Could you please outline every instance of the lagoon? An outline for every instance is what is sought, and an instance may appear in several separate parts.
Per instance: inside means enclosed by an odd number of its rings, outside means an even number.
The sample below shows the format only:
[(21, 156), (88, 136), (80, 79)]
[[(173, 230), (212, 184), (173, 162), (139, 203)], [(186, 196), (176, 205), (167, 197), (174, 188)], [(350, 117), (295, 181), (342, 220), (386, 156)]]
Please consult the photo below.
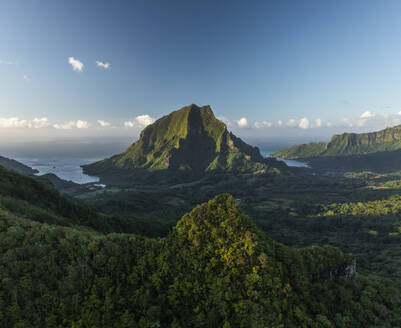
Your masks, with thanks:
[(99, 182), (99, 178), (86, 175), (83, 172), (81, 165), (92, 163), (101, 159), (97, 158), (65, 158), (61, 159), (51, 158), (16, 158), (16, 160), (30, 167), (39, 171), (36, 175), (42, 175), (50, 173), (57, 175), (58, 177), (67, 181), (71, 181), (80, 184), (90, 183), (94, 183)]

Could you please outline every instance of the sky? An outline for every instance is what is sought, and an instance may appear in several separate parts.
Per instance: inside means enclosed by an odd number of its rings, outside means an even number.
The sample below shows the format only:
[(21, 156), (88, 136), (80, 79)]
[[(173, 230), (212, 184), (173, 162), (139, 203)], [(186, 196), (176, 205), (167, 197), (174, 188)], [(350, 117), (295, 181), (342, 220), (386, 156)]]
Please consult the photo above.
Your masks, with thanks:
[(80, 154), (86, 146), (96, 150), (104, 145), (104, 154), (120, 151), (137, 138), (141, 130), (156, 119), (188, 104), (211, 105), (216, 116), (227, 123), (229, 129), (247, 141), (269, 148), (316, 140), (328, 140), (333, 133), (373, 131), (401, 123), (401, 1), (349, 1), (302, 0), (296, 1), (174, 1), (106, 1), (2, 0), (0, 4), (0, 153), (9, 153), (16, 149), (47, 149), (60, 151), (60, 144)]

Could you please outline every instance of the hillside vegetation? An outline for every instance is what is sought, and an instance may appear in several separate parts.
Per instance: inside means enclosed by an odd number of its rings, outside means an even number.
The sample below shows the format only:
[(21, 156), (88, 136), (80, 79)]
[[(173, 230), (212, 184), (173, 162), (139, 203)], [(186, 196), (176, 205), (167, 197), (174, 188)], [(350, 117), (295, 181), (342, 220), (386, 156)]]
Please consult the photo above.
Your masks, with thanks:
[(130, 216), (105, 215), (97, 212), (86, 206), (81, 205), (56, 191), (51, 185), (42, 183), (35, 178), (22, 175), (12, 171), (0, 167), (0, 213), (7, 215), (11, 214), (20, 218), (24, 218), (41, 223), (51, 224), (69, 227), (73, 227), (80, 230), (102, 232), (102, 233), (121, 232), (128, 232), (143, 233), (151, 236), (157, 235), (162, 231), (166, 230), (164, 222), (138, 219)]
[(387, 152), (399, 150), (401, 149), (401, 125), (375, 132), (358, 134), (354, 133), (346, 133), (339, 135), (334, 135), (329, 142), (312, 143), (299, 145), (284, 149), (274, 154), (275, 157), (290, 159), (306, 159), (319, 156), (337, 156), (364, 155), (379, 152)]
[(401, 323), (398, 311), (399, 299), (385, 288), (355, 274), (354, 258), (330, 247), (314, 247), (296, 250), (276, 243), (260, 232), (250, 220), (237, 209), (230, 195), (220, 195), (213, 200), (199, 206), (182, 218), (171, 233), (165, 239), (153, 240), (136, 235), (118, 234), (105, 235), (21, 219), (10, 213), (0, 212), (0, 316), (2, 327), (314, 327), (394, 327)]

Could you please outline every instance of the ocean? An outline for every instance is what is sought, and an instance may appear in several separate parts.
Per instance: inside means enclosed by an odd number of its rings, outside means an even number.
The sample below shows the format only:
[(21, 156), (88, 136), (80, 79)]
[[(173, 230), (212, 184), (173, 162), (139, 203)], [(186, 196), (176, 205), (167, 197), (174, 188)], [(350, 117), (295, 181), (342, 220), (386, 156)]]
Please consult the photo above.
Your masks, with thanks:
[(60, 178), (68, 181), (72, 181), (79, 184), (92, 183), (98, 182), (100, 178), (86, 175), (83, 172), (81, 165), (92, 163), (96, 161), (101, 160), (100, 158), (65, 158), (61, 159), (49, 158), (16, 158), (16, 160), (30, 167), (39, 171), (37, 175), (41, 175), (45, 174), (52, 173), (56, 175)]
[[(99, 178), (90, 176), (84, 174), (81, 165), (92, 163), (104, 158), (40, 158), (14, 158), (17, 160), (30, 167), (39, 171), (37, 175), (41, 175), (49, 173), (52, 173), (56, 175), (60, 178), (68, 181), (72, 181), (79, 184), (92, 183), (99, 182)], [(299, 167), (307, 167), (308, 164), (292, 160), (278, 159), (285, 162), (288, 166)], [(264, 157), (268, 157), (274, 151), (261, 151), (261, 153)]]

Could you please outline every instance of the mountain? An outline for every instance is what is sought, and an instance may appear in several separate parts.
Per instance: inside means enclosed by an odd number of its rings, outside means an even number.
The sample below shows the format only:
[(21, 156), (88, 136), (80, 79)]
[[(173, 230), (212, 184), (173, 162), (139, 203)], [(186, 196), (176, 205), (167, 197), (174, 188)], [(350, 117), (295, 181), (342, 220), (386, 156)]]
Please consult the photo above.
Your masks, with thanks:
[(22, 174), (31, 175), (38, 173), (38, 171), (31, 168), (15, 160), (7, 158), (0, 156), (0, 166), (1, 166), (5, 168)]
[[(397, 292), (356, 274), (354, 258), (331, 247), (311, 247), (299, 249), (287, 247), (272, 240), (261, 232), (250, 219), (239, 210), (231, 196), (224, 194), (197, 207), (183, 217), (167, 237), (158, 240), (132, 234), (107, 234), (54, 224), (50, 225), (23, 218), (10, 207), (7, 211), (0, 206), (0, 315), (2, 327), (223, 327), (396, 327), (401, 320)], [(47, 206), (56, 212), (63, 209), (49, 200)], [(18, 185), (9, 180), (9, 189), (18, 189)], [(81, 213), (76, 213), (76, 220), (80, 221)], [(63, 200), (55, 198), (56, 203), (63, 204)], [(25, 190), (27, 198), (31, 191)]]
[(210, 106), (199, 107), (192, 104), (163, 117), (147, 127), (141, 132), (139, 140), (134, 143), (123, 153), (95, 163), (83, 166), (84, 172), (90, 175), (98, 176), (105, 182), (115, 181), (118, 177), (122, 182), (132, 179), (137, 181), (150, 175), (159, 176), (199, 177), (208, 172), (229, 172), (278, 173), (280, 169), (285, 169), (285, 164), (263, 158), (258, 149), (247, 144), (227, 130), (226, 125), (215, 117)]
[(323, 156), (350, 156), (355, 155), (357, 156), (371, 154), (379, 152), (387, 152), (401, 150), (401, 125), (400, 125), (375, 132), (357, 134), (355, 133), (346, 133), (339, 135), (334, 135), (329, 142), (314, 142), (307, 144), (303, 144), (284, 149), (271, 156), (288, 159), (305, 159)]

